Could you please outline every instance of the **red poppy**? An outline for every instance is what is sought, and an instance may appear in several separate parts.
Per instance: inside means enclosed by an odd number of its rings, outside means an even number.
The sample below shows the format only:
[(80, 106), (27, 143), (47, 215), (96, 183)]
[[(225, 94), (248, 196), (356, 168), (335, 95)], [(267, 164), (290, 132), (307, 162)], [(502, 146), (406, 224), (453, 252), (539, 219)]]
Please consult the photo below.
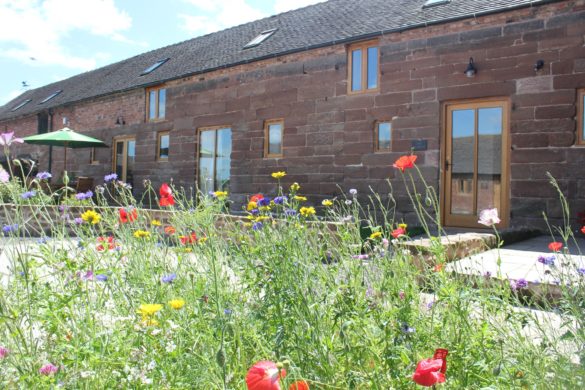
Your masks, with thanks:
[(171, 206), (175, 204), (174, 198), (173, 197), (171, 188), (169, 187), (167, 183), (163, 183), (160, 188), (159, 191), (160, 196), (159, 203), (160, 206), (163, 207)]
[(422, 386), (430, 387), (436, 384), (445, 382), (446, 364), (446, 357), (448, 353), (447, 349), (437, 349), (435, 352), (434, 357), (423, 360), (419, 362), (412, 378), (414, 382)]
[(435, 272), (439, 272), (443, 270), (444, 264), (445, 263), (439, 263), (435, 265), (434, 270)]
[(264, 196), (260, 193), (253, 195), (250, 198), (250, 202), (257, 202), (262, 199), (264, 199)]
[(296, 381), (289, 386), (289, 390), (310, 390), (309, 386), (307, 382), (302, 380), (298, 380), (300, 381)]
[(114, 236), (105, 237), (101, 237), (101, 236), (97, 238), (97, 240), (100, 244), (97, 245), (96, 248), (97, 251), (104, 251), (106, 248), (110, 250), (116, 249), (115, 248)]
[(416, 155), (409, 155), (407, 156), (403, 156), (396, 160), (392, 167), (394, 167), (400, 169), (403, 173), (406, 169), (413, 168), (417, 157)]
[(120, 208), (119, 210), (119, 214), (120, 222), (123, 223), (132, 222), (136, 220), (137, 218), (137, 211), (135, 208), (131, 208), (129, 213), (125, 208)]
[(248, 390), (282, 390), (278, 381), (286, 376), (286, 370), (282, 369), (279, 369), (275, 362), (267, 361), (260, 361), (253, 365), (249, 370), (246, 376), (246, 381)]
[(179, 238), (181, 242), (183, 245), (192, 244), (196, 242), (197, 241), (197, 237), (195, 232), (193, 232), (188, 236), (180, 236)]
[(581, 229), (581, 231), (584, 235), (585, 233), (585, 227), (584, 225)]
[(401, 236), (406, 234), (406, 229), (402, 228), (397, 228), (391, 232), (392, 237), (394, 238), (398, 238)]
[(554, 251), (552, 252), (557, 252), (561, 250), (563, 246), (563, 243), (559, 242), (550, 242), (548, 246), (549, 250)]
[(176, 231), (176, 229), (174, 227), (170, 226), (166, 226), (164, 229), (165, 234), (170, 235), (174, 234)]

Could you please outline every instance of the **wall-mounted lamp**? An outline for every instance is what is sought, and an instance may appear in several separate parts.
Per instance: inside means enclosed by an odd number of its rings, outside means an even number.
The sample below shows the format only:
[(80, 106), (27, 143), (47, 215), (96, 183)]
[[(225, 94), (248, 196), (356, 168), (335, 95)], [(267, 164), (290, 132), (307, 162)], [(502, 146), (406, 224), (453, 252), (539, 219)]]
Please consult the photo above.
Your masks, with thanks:
[(541, 70), (544, 66), (544, 61), (542, 59), (538, 59), (540, 60), (537, 60), (534, 66), (534, 71), (536, 71)]
[(464, 73), (467, 77), (474, 77), (477, 72), (476, 68), (475, 68), (473, 59), (474, 58), (470, 57), (468, 65)]
[(115, 123), (117, 125), (125, 125), (125, 121), (123, 117), (122, 116), (118, 116)]

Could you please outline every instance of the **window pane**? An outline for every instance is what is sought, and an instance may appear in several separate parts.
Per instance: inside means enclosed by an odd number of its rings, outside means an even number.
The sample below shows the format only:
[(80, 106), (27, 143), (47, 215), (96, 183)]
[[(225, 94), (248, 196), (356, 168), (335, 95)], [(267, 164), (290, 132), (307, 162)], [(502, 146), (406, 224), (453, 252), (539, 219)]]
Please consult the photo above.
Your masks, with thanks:
[(212, 130), (202, 131), (200, 135), (199, 168), (199, 189), (204, 193), (214, 190), (214, 168), (215, 146), (215, 138), (216, 132)]
[(378, 124), (378, 149), (391, 149), (391, 123), (389, 122), (383, 122)]
[(454, 110), (452, 113), (452, 167), (451, 186), (452, 190), (451, 201), (451, 213), (461, 215), (474, 215), (473, 189), (475, 136), (475, 109), (467, 110)]
[(215, 185), (217, 190), (227, 190), (229, 186), (231, 159), (231, 128), (225, 128), (217, 130), (217, 152)]
[(156, 91), (150, 91), (149, 96), (149, 119), (156, 119), (156, 101), (157, 95)]
[(116, 161), (115, 172), (120, 180), (123, 180), (123, 160), (124, 146), (124, 142), (116, 142)]
[(362, 49), (352, 50), (352, 86), (351, 90), (353, 91), (362, 90), (362, 85), (361, 81), (362, 77)]
[(170, 138), (169, 134), (164, 134), (160, 136), (159, 145), (159, 158), (164, 159), (168, 158), (169, 152), (169, 142)]
[(126, 175), (126, 179), (125, 181), (132, 186), (134, 186), (134, 182), (133, 177), (135, 162), (135, 142), (134, 140), (130, 140), (128, 141), (127, 142), (127, 160)]
[(268, 148), (268, 154), (275, 154), (277, 155), (282, 154), (282, 124), (277, 123), (269, 125), (268, 134), (269, 141)]
[(372, 89), (377, 88), (378, 78), (378, 47), (370, 47), (367, 51), (367, 88)]
[(158, 118), (161, 119), (165, 118), (166, 108), (166, 89), (160, 89), (159, 92), (159, 105)]
[(501, 187), (502, 133), (503, 125), (502, 110), (501, 106), (493, 108), (484, 108), (478, 109), (478, 177), (477, 212), (489, 208), (496, 208), (500, 209), (500, 195)]

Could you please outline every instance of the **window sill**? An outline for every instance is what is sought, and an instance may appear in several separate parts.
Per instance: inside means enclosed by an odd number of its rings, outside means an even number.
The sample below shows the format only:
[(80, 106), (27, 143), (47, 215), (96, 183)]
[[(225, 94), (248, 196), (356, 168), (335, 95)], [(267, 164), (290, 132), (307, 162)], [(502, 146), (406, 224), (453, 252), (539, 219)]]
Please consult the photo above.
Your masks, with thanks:
[(380, 92), (380, 88), (376, 88), (374, 89), (370, 89), (354, 91), (348, 90), (347, 94), (350, 95), (360, 95), (374, 93), (378, 93)]

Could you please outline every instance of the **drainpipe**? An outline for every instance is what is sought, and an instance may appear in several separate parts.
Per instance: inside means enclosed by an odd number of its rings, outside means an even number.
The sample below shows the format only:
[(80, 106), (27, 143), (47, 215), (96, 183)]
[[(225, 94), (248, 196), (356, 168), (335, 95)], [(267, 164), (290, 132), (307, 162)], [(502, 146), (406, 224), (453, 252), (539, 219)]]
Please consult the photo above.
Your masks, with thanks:
[[(49, 132), (52, 132), (53, 130), (53, 124), (54, 114), (52, 109), (50, 109), (48, 110), (49, 122)], [(48, 168), (47, 172), (51, 172), (52, 166), (52, 146), (49, 146)]]

